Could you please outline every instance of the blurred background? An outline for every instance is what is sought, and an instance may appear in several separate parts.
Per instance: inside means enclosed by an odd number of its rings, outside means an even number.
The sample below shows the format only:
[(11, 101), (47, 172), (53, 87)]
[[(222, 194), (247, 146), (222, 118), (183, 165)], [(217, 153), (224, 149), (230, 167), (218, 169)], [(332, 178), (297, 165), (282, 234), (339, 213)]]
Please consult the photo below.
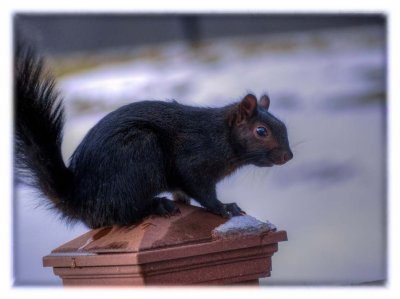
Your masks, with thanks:
[[(67, 118), (62, 152), (66, 161), (89, 129), (103, 116), (122, 105), (139, 100), (175, 100), (190, 105), (218, 107), (238, 100), (249, 91), (259, 95), (267, 91), (271, 99), (270, 111), (286, 123), (291, 145), (295, 158), (286, 165), (269, 168), (245, 167), (218, 185), (218, 195), (222, 202), (235, 202), (249, 214), (261, 220), (268, 220), (287, 232), (289, 241), (280, 244), (279, 251), (274, 255), (272, 277), (260, 281), (264, 285), (380, 285), (385, 283), (387, 270), (386, 243), (386, 23), (384, 15), (364, 14), (287, 14), (167, 15), (29, 14), (16, 14), (14, 25), (33, 40), (46, 57), (65, 99)], [(16, 285), (61, 285), (61, 280), (52, 273), (52, 269), (42, 267), (42, 257), (58, 246), (89, 230), (82, 224), (68, 225), (59, 220), (56, 214), (39, 205), (40, 201), (32, 190), (16, 185), (14, 203), (14, 276)]]

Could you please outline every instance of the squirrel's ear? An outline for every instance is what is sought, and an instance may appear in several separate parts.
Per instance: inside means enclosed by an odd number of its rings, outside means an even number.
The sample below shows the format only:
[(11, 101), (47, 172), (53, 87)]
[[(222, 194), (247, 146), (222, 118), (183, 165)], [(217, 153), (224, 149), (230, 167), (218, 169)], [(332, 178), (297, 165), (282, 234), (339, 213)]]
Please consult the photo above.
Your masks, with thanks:
[(239, 122), (249, 118), (253, 116), (256, 111), (257, 107), (257, 101), (256, 97), (252, 94), (249, 94), (244, 97), (239, 105)]
[(263, 109), (268, 110), (270, 105), (270, 100), (268, 95), (264, 94), (265, 95), (262, 95), (259, 101), (259, 104)]

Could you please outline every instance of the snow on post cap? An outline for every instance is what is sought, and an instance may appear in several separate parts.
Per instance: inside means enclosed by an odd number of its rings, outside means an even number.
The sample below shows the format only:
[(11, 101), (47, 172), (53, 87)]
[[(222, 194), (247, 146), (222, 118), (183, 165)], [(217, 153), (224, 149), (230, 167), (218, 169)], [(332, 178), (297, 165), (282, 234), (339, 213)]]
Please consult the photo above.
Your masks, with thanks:
[(238, 216), (233, 217), (226, 222), (213, 229), (212, 234), (213, 239), (224, 239), (228, 238), (246, 236), (251, 235), (258, 234), (269, 231), (276, 231), (276, 226), (269, 222), (270, 221), (263, 222), (253, 217), (248, 215)]

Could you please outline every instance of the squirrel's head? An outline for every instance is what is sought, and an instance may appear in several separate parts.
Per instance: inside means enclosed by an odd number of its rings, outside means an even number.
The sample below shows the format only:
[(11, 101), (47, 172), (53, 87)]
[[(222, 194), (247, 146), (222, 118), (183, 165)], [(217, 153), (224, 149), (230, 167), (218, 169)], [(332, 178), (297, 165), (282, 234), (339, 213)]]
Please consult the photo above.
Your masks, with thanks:
[(247, 164), (252, 164), (258, 166), (264, 166), (281, 165), (287, 162), (293, 158), (293, 154), (290, 148), (288, 140), (286, 127), (284, 123), (268, 112), (270, 101), (268, 95), (264, 95), (258, 100), (253, 94), (248, 94), (237, 104), (233, 106), (228, 115), (228, 124), (231, 128), (231, 135), (235, 150), (241, 159)]

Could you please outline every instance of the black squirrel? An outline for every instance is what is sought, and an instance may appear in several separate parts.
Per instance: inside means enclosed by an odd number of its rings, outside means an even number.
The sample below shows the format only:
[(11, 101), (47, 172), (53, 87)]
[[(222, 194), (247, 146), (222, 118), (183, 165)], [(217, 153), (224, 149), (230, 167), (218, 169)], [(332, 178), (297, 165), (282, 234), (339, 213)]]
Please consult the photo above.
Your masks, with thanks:
[(126, 105), (108, 114), (89, 131), (71, 157), (69, 166), (65, 165), (61, 152), (64, 118), (62, 99), (55, 87), (55, 79), (45, 70), (43, 59), (32, 49), (17, 46), (15, 61), (15, 160), (17, 174), (27, 183), (38, 189), (61, 214), (69, 221), (81, 220), (91, 228), (114, 225), (132, 225), (150, 214), (173, 215), (180, 212), (173, 200), (156, 196), (163, 192), (173, 192), (173, 199), (187, 202), (191, 197), (211, 212), (227, 218), (245, 213), (234, 203), (224, 204), (217, 199), (216, 184), (241, 166), (250, 164), (262, 167), (284, 164), (294, 157), (289, 146), (285, 124), (268, 112), (270, 98), (264, 94), (258, 102), (253, 94), (245, 95), (241, 101), (219, 108), (205, 108), (186, 106), (176, 102), (144, 101)]

